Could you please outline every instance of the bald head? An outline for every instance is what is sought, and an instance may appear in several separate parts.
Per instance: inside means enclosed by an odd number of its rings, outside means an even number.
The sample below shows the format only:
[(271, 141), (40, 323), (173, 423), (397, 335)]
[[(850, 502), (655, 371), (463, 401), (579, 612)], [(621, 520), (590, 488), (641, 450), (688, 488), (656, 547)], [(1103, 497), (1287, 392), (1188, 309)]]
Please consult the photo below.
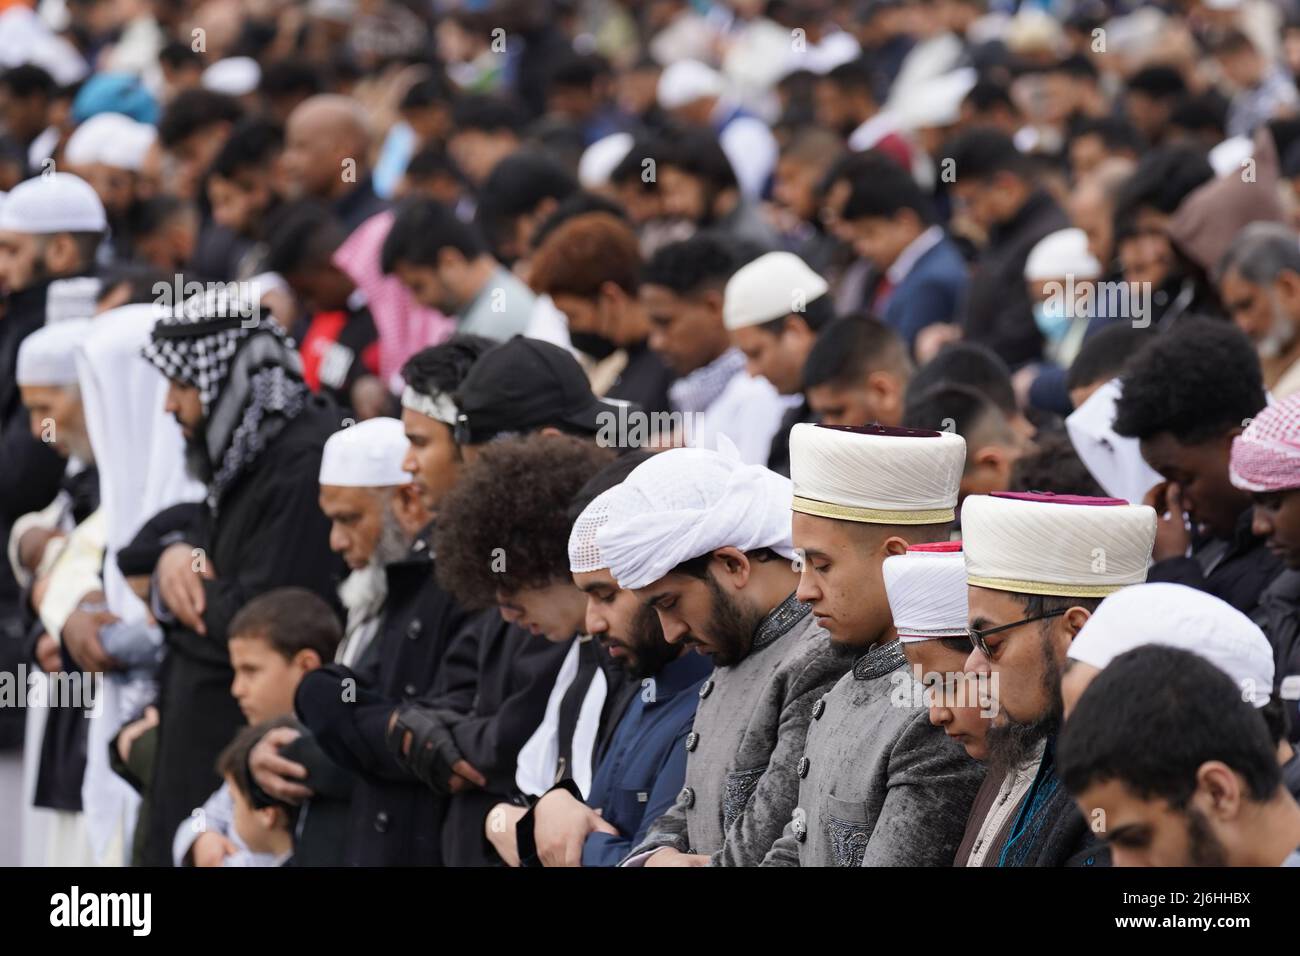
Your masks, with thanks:
[(308, 98), (293, 110), (287, 121), (282, 164), (289, 198), (333, 199), (348, 193), (369, 171), (371, 137), (365, 111), (356, 101), (345, 96), (326, 94)]

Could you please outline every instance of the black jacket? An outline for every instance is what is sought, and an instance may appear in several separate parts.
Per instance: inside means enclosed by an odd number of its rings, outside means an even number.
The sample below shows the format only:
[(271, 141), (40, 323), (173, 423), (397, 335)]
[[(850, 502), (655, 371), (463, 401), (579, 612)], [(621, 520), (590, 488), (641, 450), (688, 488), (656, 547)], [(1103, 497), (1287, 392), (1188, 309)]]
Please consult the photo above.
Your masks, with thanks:
[(1282, 570), (1282, 563), (1267, 548), (1264, 540), (1251, 532), (1251, 509), (1247, 508), (1238, 518), (1231, 540), (1203, 539), (1193, 543), (1191, 556), (1165, 559), (1157, 562), (1150, 568), (1147, 580), (1184, 584), (1218, 597), (1247, 615), (1254, 613), (1262, 593)]
[(420, 703), (435, 709), (448, 709), (465, 715), (450, 728), (460, 754), (488, 780), (487, 788), (464, 791), (449, 798), (443, 830), (443, 861), (448, 866), (480, 866), (500, 863), (483, 834), (486, 817), (495, 804), (510, 801), (515, 793), (516, 763), (519, 751), (542, 721), (550, 693), (570, 643), (553, 643), (502, 621), (495, 610), (480, 615), (474, 626), (463, 631), (449, 648), (435, 694)]
[[(1284, 701), (1290, 722), (1289, 737), (1293, 744), (1300, 744), (1300, 704), (1291, 688), (1300, 682), (1300, 570), (1285, 570), (1275, 578), (1262, 594), (1252, 616), (1268, 637), (1273, 648), (1275, 663), (1275, 693), (1281, 694), (1283, 682), (1288, 680), (1288, 691), (1294, 695)], [(1292, 776), (1300, 775), (1300, 768), (1292, 767)]]
[(1045, 236), (1069, 225), (1067, 217), (1045, 191), (1035, 191), (1011, 220), (991, 229), (988, 242), (976, 261), (963, 311), (965, 338), (989, 346), (1013, 368), (1041, 357), (1043, 338), (1033, 318), (1032, 308), (1023, 274), (1026, 259), (1033, 246)]
[(216, 577), (205, 582), (207, 635), (200, 635), (174, 622), (164, 627), (168, 651), (160, 673), (160, 725), (156, 767), (150, 790), (152, 805), (144, 858), (152, 865), (169, 865), (174, 829), (222, 783), (213, 766), (216, 758), (245, 721), (230, 692), (233, 676), (227, 648), (228, 625), (236, 612), (253, 597), (280, 586), (307, 587), (337, 607), (335, 584), (343, 565), (328, 547), (329, 523), (318, 506), (318, 478), (323, 442), (341, 426), (337, 409), (325, 399), (313, 398), (224, 494), (217, 517), (204, 507), (197, 526), (185, 536), (186, 542), (205, 549)]
[[(387, 720), (400, 703), (432, 693), (448, 646), (472, 619), (436, 581), (427, 538), (421, 537), (406, 558), (387, 567), (388, 592), (378, 631), (353, 672), (335, 663), (308, 674), (299, 686), (294, 707), (323, 750), (337, 763), (357, 775), (348, 822), (346, 864), (362, 866), (425, 866), (441, 864), (441, 828), (446, 802), (413, 777), (392, 755), (386, 744)], [(344, 680), (356, 680), (355, 702), (349, 702)]]

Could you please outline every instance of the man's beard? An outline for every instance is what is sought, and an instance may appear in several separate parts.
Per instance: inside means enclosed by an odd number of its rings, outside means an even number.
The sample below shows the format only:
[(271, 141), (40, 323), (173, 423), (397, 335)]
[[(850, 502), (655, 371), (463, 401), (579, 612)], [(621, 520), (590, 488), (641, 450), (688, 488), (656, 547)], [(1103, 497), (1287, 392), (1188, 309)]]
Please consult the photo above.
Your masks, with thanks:
[(657, 612), (653, 608), (641, 605), (631, 626), (631, 632), (623, 643), (628, 655), (624, 660), (624, 667), (631, 680), (641, 680), (656, 675), (665, 665), (677, 657), (680, 652), (678, 647), (668, 643), (664, 638)]
[(340, 585), (338, 591), (341, 601), (350, 612), (357, 611), (364, 619), (381, 609), (386, 600), (388, 590), (386, 572), (387, 566), (404, 557), (410, 550), (410, 540), (400, 526), (390, 507), (386, 504), (384, 508), (380, 533), (370, 559), (366, 566), (352, 572)]
[(1061, 687), (1061, 671), (1046, 635), (1040, 632), (1040, 646), (1043, 657), (1043, 675), (1041, 687), (1048, 700), (1047, 710), (1043, 715), (1027, 723), (1017, 722), (1009, 718), (1005, 723), (991, 723), (987, 731), (986, 742), (990, 775), (1004, 775), (1026, 763), (1040, 744), (1059, 729), (1064, 709)]
[(1270, 328), (1263, 339), (1258, 343), (1257, 350), (1262, 359), (1273, 359), (1285, 353), (1295, 339), (1295, 329), (1283, 311), (1275, 293), (1271, 297), (1271, 308), (1273, 320)]
[(206, 436), (206, 423), (201, 423), (193, 429), (193, 435), (185, 437), (185, 466), (187, 475), (205, 486), (209, 486), (216, 472), (208, 454)]
[(1187, 820), (1186, 830), (1188, 839), (1188, 859), (1186, 865), (1194, 867), (1222, 867), (1227, 865), (1227, 855), (1223, 846), (1215, 836), (1205, 816), (1193, 807), (1189, 807), (1186, 812)]
[(712, 604), (711, 616), (706, 630), (708, 638), (715, 649), (709, 653), (717, 667), (733, 666), (744, 659), (752, 645), (754, 634), (765, 615), (755, 610), (744, 607), (723, 590), (711, 575), (705, 578), (711, 594)]

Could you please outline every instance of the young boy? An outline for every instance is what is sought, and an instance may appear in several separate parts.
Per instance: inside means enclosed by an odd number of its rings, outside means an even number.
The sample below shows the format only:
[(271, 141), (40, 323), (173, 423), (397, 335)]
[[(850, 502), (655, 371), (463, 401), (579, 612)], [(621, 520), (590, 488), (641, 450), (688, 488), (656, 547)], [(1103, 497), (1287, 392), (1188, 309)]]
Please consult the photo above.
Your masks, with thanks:
[[(257, 597), (242, 608), (230, 623), (228, 646), (234, 675), (231, 690), (245, 716), (253, 725), (292, 715), (294, 694), (303, 675), (333, 659), (342, 635), (340, 623), (328, 605), (316, 594), (299, 588), (278, 588)], [(172, 847), (175, 865), (216, 866), (278, 866), (277, 860), (243, 842), (235, 824), (237, 804), (228, 779), (178, 830)], [(299, 736), (292, 746), (305, 752), (291, 758), (308, 767), (308, 782), (315, 793), (314, 810), (318, 799), (347, 798), (351, 781), (318, 752), (310, 738)], [(326, 850), (304, 830), (297, 834), (299, 853), (296, 862), (302, 863), (303, 850), (314, 862), (316, 849)], [(275, 805), (256, 788), (250, 788), (253, 805), (269, 808)], [(328, 823), (332, 815), (316, 812), (312, 820)], [(332, 854), (342, 853), (336, 845)]]
[(298, 813), (297, 808), (278, 802), (259, 807), (254, 796), (254, 784), (248, 769), (249, 753), (268, 731), (283, 727), (297, 729), (301, 727), (292, 717), (283, 717), (244, 728), (219, 756), (216, 768), (223, 778), (223, 788), (229, 795), (231, 807), (230, 832), (247, 850), (230, 854), (221, 861), (223, 866), (284, 866), (292, 856), (294, 843), (293, 831)]

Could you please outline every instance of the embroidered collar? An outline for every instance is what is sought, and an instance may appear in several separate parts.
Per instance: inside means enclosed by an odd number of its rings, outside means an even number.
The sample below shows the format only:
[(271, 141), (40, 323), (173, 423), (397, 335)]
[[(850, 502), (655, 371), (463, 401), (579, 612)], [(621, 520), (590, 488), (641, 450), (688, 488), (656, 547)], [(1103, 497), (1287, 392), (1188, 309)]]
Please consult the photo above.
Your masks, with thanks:
[(811, 612), (810, 605), (798, 601), (793, 591), (784, 601), (766, 615), (756, 630), (750, 650), (751, 654), (760, 651), (788, 632)]
[(874, 646), (856, 660), (853, 667), (854, 678), (858, 680), (869, 680), (876, 679), (892, 672), (906, 665), (906, 659), (901, 650), (901, 643), (896, 639), (885, 644)]

